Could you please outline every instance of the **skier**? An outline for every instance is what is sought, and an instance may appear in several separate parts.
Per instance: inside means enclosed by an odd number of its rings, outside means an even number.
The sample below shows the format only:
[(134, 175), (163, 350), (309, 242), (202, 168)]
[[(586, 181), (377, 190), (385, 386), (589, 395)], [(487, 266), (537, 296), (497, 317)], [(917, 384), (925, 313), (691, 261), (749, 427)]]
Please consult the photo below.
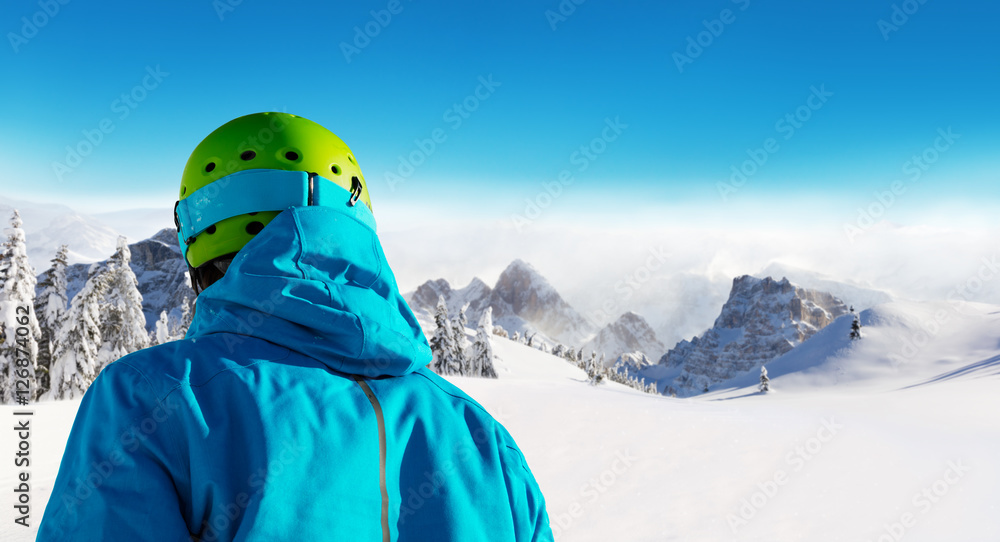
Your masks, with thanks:
[(553, 540), (543, 498), (519, 448), (505, 429), (465, 393), (427, 369), (432, 353), (415, 317), (400, 294), (378, 240), (367, 187), (353, 153), (337, 136), (310, 120), (283, 113), (259, 113), (234, 119), (216, 130), (197, 146), (184, 169), (175, 215), (181, 246), (198, 299), (187, 338), (132, 353), (103, 369), (82, 400), (37, 538), (41, 541), (110, 540), (151, 541), (351, 540), (516, 541)]

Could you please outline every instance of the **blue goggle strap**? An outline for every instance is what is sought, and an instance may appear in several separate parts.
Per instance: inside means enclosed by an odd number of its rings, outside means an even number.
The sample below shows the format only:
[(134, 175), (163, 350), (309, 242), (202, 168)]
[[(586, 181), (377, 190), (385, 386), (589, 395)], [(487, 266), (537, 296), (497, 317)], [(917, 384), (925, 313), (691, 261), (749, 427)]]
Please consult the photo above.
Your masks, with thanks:
[(193, 242), (195, 237), (214, 224), (231, 217), (253, 212), (272, 211), (282, 211), (291, 207), (307, 206), (311, 205), (342, 208), (353, 217), (375, 229), (374, 217), (366, 205), (355, 205), (360, 197), (362, 185), (357, 177), (352, 177), (352, 189), (348, 191), (334, 182), (314, 174), (298, 171), (256, 169), (237, 172), (219, 179), (199, 189), (186, 198), (176, 203), (174, 215), (180, 247), (185, 257), (187, 246)]

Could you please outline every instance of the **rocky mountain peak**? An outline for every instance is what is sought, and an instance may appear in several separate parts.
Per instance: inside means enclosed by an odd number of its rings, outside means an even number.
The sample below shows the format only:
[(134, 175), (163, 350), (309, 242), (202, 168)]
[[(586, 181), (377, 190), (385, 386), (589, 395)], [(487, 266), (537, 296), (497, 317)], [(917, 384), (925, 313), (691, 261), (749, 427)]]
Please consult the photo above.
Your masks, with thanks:
[(569, 345), (579, 345), (593, 333), (591, 327), (581, 315), (567, 303), (543, 276), (528, 263), (519, 259), (514, 261), (502, 272), (493, 289), (476, 277), (463, 289), (452, 289), (446, 280), (440, 279), (426, 282), (406, 297), (412, 308), (430, 311), (436, 305), (438, 295), (444, 295), (450, 312), (455, 311), (468, 302), (470, 319), (476, 318), (487, 307), (492, 307), (494, 322), (511, 332), (527, 333), (531, 334), (538, 333), (552, 341), (562, 342)]
[(667, 349), (657, 337), (653, 329), (643, 317), (630, 311), (621, 315), (618, 319), (599, 330), (595, 337), (585, 345), (585, 349), (605, 354), (607, 360), (612, 360), (624, 354), (634, 354), (637, 359), (648, 357), (656, 358)]
[(723, 381), (767, 362), (797, 346), (838, 317), (848, 312), (847, 306), (839, 299), (828, 293), (798, 287), (784, 278), (776, 280), (771, 277), (757, 278), (745, 275), (734, 279), (730, 295), (713, 327), (694, 339), (680, 342), (660, 359), (660, 364), (669, 368), (681, 368), (679, 375), (671, 384), (672, 389), (682, 395), (692, 395), (717, 382)]

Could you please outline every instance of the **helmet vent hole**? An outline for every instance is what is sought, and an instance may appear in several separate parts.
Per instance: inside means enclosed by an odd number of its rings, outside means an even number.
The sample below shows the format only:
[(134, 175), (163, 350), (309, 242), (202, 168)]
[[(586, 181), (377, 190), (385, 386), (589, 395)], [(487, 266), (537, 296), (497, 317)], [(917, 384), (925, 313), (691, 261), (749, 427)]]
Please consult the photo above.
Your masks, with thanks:
[(214, 224), (206, 228), (205, 232), (210, 235), (215, 233), (217, 229), (215, 224)]
[(299, 154), (293, 151), (289, 151), (285, 153), (285, 158), (291, 161), (295, 161), (299, 159)]
[(355, 163), (354, 157), (349, 155), (348, 158), (348, 159), (351, 163)]
[(215, 169), (216, 165), (215, 162), (209, 162), (205, 167), (205, 171), (207, 172), (211, 172)]
[(258, 212), (252, 212), (248, 213), (249, 215), (253, 216), (258, 214)]
[(334, 164), (332, 165), (331, 166), (331, 171), (336, 175), (340, 175), (341, 173), (341, 169), (338, 165)]
[(246, 225), (245, 229), (247, 233), (251, 235), (255, 235), (259, 233), (264, 227), (263, 223), (257, 221), (253, 221)]
[(256, 157), (256, 153), (252, 150), (248, 150), (241, 153), (240, 158), (245, 161), (248, 161), (253, 159)]
[(182, 186), (181, 195), (185, 195), (187, 190), (187, 188), (186, 186)]

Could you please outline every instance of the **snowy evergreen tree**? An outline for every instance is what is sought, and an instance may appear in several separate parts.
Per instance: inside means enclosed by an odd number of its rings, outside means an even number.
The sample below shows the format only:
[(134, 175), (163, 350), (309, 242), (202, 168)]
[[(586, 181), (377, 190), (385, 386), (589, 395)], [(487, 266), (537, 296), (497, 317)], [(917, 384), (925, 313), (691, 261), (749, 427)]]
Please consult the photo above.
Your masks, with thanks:
[(762, 364), (761, 369), (759, 388), (760, 393), (766, 393), (770, 391), (770, 387), (768, 375), (766, 368)]
[(100, 320), (102, 344), (98, 357), (98, 373), (106, 365), (128, 354), (148, 346), (149, 337), (145, 329), (145, 317), (142, 310), (142, 296), (138, 289), (138, 281), (130, 266), (131, 255), (125, 237), (119, 237), (116, 252), (108, 261), (108, 266), (103, 272), (106, 277), (106, 289)]
[(564, 358), (568, 361), (575, 364), (577, 361), (577, 353), (574, 347), (571, 346), (566, 349), (563, 354)]
[(604, 375), (603, 367), (598, 364), (598, 360), (596, 352), (592, 351), (590, 357), (586, 363), (586, 369), (589, 381), (593, 385), (599, 384), (603, 381)]
[(458, 368), (458, 362), (455, 358), (456, 347), (454, 337), (454, 329), (448, 316), (446, 303), (443, 296), (439, 296), (438, 302), (435, 313), (436, 330), (429, 342), (433, 356), (430, 368), (435, 372), (442, 375), (456, 374)]
[(166, 343), (175, 339), (170, 333), (169, 319), (166, 310), (162, 311), (158, 320), (155, 325), (155, 328), (151, 338), (151, 345), (157, 345)]
[(515, 331), (511, 337), (510, 338), (512, 341), (520, 343), (520, 333), (516, 331)]
[(565, 353), (565, 348), (562, 344), (558, 344), (552, 349), (551, 354), (557, 357), (563, 358)]
[(853, 320), (851, 326), (851, 330), (850, 337), (853, 341), (862, 338), (861, 331), (861, 325), (859, 316), (854, 312), (854, 308), (852, 305), (850, 308), (850, 312), (853, 316)]
[(185, 337), (192, 321), (193, 313), (189, 299), (186, 295), (182, 300), (180, 320), (171, 325), (169, 335), (173, 338), (170, 340), (179, 340)]
[(458, 368), (456, 374), (466, 375), (471, 374), (470, 361), (470, 356), (466, 352), (468, 345), (468, 341), (465, 330), (467, 323), (466, 311), (469, 305), (467, 302), (460, 310), (458, 315), (452, 321), (452, 326), (454, 337), (454, 354)]
[(493, 330), (493, 334), (506, 339), (509, 339), (509, 334), (502, 326), (496, 325)]
[(494, 367), (494, 358), (491, 329), (493, 329), (492, 318), (492, 307), (487, 307), (480, 319), (475, 339), (471, 347), (470, 364), (470, 376), (490, 378), (497, 378), (497, 374)]
[(45, 273), (39, 287), (41, 291), (35, 302), (35, 311), (39, 322), (40, 330), (37, 361), (38, 396), (46, 393), (50, 387), (49, 374), (54, 352), (57, 348), (55, 340), (65, 322), (68, 304), (66, 270), (68, 263), (68, 246), (63, 244), (51, 261), (52, 265)]
[(43, 398), (50, 399), (72, 399), (82, 396), (99, 372), (98, 353), (101, 347), (101, 304), (106, 288), (106, 275), (102, 272), (97, 272), (97, 266), (92, 266), (90, 274), (83, 288), (73, 297), (67, 316), (54, 341), (53, 361), (50, 370), (50, 389)]
[(35, 289), (37, 281), (34, 270), (27, 257), (25, 237), (19, 212), (15, 209), (12, 214), (7, 238), (0, 259), (0, 278), (2, 282), (0, 289), (0, 322), (4, 326), (0, 332), (5, 340), (0, 345), (0, 392), (3, 402), (8, 404), (20, 399), (28, 401), (37, 398), (36, 362), (38, 350), (38, 339), (41, 333), (35, 310)]

